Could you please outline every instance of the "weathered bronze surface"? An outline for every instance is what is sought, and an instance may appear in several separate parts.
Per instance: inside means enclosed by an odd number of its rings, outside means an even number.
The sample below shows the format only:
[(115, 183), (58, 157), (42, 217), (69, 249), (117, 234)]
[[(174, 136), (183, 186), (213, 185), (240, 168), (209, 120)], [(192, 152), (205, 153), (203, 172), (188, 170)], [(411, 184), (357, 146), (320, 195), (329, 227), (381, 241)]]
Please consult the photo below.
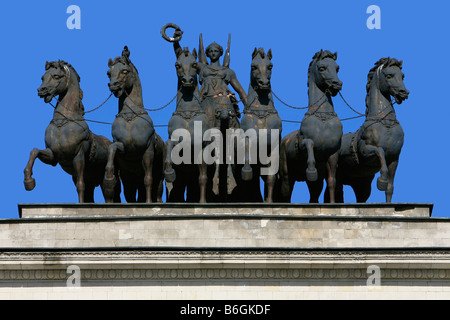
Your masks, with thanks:
[(121, 56), (109, 61), (108, 65), (110, 69), (107, 74), (110, 79), (109, 86), (110, 91), (119, 99), (119, 111), (112, 126), (112, 134), (114, 141), (109, 148), (109, 156), (104, 178), (108, 193), (107, 202), (112, 202), (113, 189), (118, 182), (114, 175), (115, 170), (119, 169), (123, 185), (125, 198), (128, 203), (141, 202), (162, 202), (163, 186), (163, 165), (165, 149), (163, 140), (155, 131), (153, 122), (144, 107), (142, 95), (142, 88), (138, 72), (130, 59), (130, 52), (126, 46)]
[(340, 149), (343, 127), (334, 109), (332, 98), (338, 94), (342, 87), (342, 83), (338, 77), (339, 67), (336, 62), (337, 54), (322, 50), (315, 54), (309, 68), (308, 74), (309, 100), (309, 108), (302, 122), (300, 130), (291, 133), (282, 140), (280, 152), (281, 201), (290, 203), (295, 181), (306, 181), (310, 194), (310, 203), (318, 203), (323, 187), (323, 180), (327, 179), (330, 195), (330, 202), (335, 202), (334, 196), (335, 176), (337, 165), (337, 153)]
[(404, 75), (402, 71), (403, 62), (396, 59), (381, 58), (370, 71), (368, 76), (366, 106), (366, 118), (363, 124), (357, 132), (344, 135), (339, 153), (339, 162), (337, 176), (336, 202), (344, 203), (343, 185), (350, 185), (354, 191), (358, 203), (366, 203), (371, 193), (371, 185), (376, 173), (380, 171), (380, 176), (377, 180), (377, 188), (386, 193), (386, 202), (391, 203), (394, 189), (394, 180), (404, 140), (404, 132), (396, 116), (391, 97), (394, 97), (396, 103), (400, 104), (409, 97), (409, 92), (403, 83)]
[[(266, 54), (263, 48), (255, 49), (252, 56), (250, 84), (247, 99), (248, 105), (244, 110), (244, 115), (241, 122), (241, 127), (244, 131), (251, 130), (255, 130), (258, 138), (258, 148), (260, 144), (260, 130), (267, 130), (266, 147), (269, 156), (273, 147), (271, 141), (272, 130), (279, 130), (279, 134), (278, 141), (281, 141), (282, 122), (274, 105), (271, 89), (271, 78), (273, 65), (272, 61), (272, 52), (270, 49)], [(279, 173), (261, 176), (261, 167), (268, 167), (268, 164), (262, 164), (258, 156), (256, 165), (250, 165), (249, 160), (249, 142), (247, 138), (245, 144), (246, 162), (242, 170), (242, 189), (246, 191), (242, 195), (242, 202), (263, 202), (260, 189), (260, 180), (263, 179), (265, 184), (264, 199), (266, 203), (272, 203), (277, 194), (275, 189)]]
[[(365, 121), (357, 132), (343, 135), (343, 126), (334, 109), (332, 98), (342, 90), (342, 82), (338, 76), (337, 53), (322, 50), (314, 55), (308, 69), (308, 85), (309, 105), (300, 128), (281, 139), (282, 121), (274, 105), (271, 81), (273, 64), (271, 50), (255, 49), (252, 55), (249, 92), (245, 92), (230, 65), (231, 35), (226, 50), (214, 42), (204, 49), (203, 38), (200, 34), (199, 51), (180, 47), (183, 31), (175, 24), (169, 23), (160, 30), (163, 38), (172, 43), (176, 57), (177, 87), (177, 104), (168, 124), (169, 140), (165, 143), (156, 132), (152, 120), (144, 107), (141, 84), (138, 72), (130, 59), (130, 52), (126, 46), (121, 55), (108, 63), (109, 90), (118, 98), (119, 111), (112, 126), (113, 142), (90, 131), (85, 119), (79, 75), (71, 65), (63, 61), (47, 63), (42, 85), (38, 90), (39, 96), (49, 103), (58, 96), (53, 118), (45, 133), (45, 150), (32, 150), (25, 172), (25, 190), (33, 190), (36, 184), (32, 174), (35, 159), (54, 166), (58, 164), (72, 176), (77, 189), (79, 202), (94, 202), (94, 187), (101, 186), (106, 203), (120, 202), (121, 184), (127, 202), (162, 202), (164, 178), (167, 186), (167, 202), (212, 203), (241, 202), (290, 202), (296, 181), (306, 181), (312, 203), (318, 203), (326, 180), (325, 202), (344, 203), (343, 185), (351, 185), (359, 202), (366, 202), (371, 194), (371, 185), (376, 173), (381, 172), (377, 182), (378, 189), (386, 192), (386, 202), (392, 202), (395, 175), (404, 139), (404, 133), (396, 117), (392, 97), (398, 105), (408, 98), (409, 93), (403, 82), (402, 61), (389, 58), (380, 59), (370, 71), (368, 76)], [(208, 165), (203, 152), (214, 140), (204, 142), (205, 132), (211, 129), (221, 133), (223, 151), (218, 162)], [(184, 139), (173, 138), (177, 129), (184, 129), (190, 138), (190, 162), (178, 161), (174, 154)], [(268, 175), (261, 174), (269, 165), (260, 160), (260, 148), (264, 148), (269, 157), (272, 149), (279, 160), (279, 172)], [(241, 129), (241, 133), (256, 130), (257, 146), (251, 147), (249, 135), (235, 135), (234, 150), (227, 150), (228, 129)], [(279, 149), (272, 145), (272, 137), (278, 130)], [(238, 158), (237, 146), (244, 146), (244, 160)], [(256, 163), (250, 159), (254, 147), (258, 148)], [(242, 122), (238, 104), (240, 101), (244, 106)], [(172, 37), (166, 35), (169, 28), (176, 29)], [(262, 131), (265, 135), (266, 144), (260, 144)], [(261, 194), (261, 178), (264, 182), (264, 195)], [(239, 95), (239, 102), (231, 88)]]
[[(232, 128), (240, 128), (239, 119), (241, 115), (239, 109), (236, 98), (229, 88), (230, 84), (237, 93), (245, 106), (247, 105), (247, 96), (236, 76), (235, 72), (229, 68), (230, 64), (230, 55), (231, 35), (230, 37), (222, 66), (220, 63), (220, 59), (224, 52), (222, 47), (215, 42), (208, 46), (205, 52), (204, 48), (202, 35), (200, 35), (199, 54), (197, 67), (199, 76), (199, 81), (202, 87), (200, 91), (201, 99), (201, 107), (206, 113), (210, 127), (219, 129), (222, 133), (222, 137), (226, 137), (226, 130)], [(236, 158), (233, 164), (227, 164), (225, 151), (223, 153), (222, 164), (217, 164), (215, 170), (212, 180), (212, 188), (213, 192), (207, 201), (212, 202), (239, 202), (240, 194), (239, 188), (240, 184), (240, 175)], [(226, 150), (226, 139), (223, 139), (223, 150)], [(209, 64), (207, 58), (211, 58)]]
[[(182, 32), (180, 28), (173, 24), (169, 24), (163, 27), (162, 33), (163, 37), (170, 42), (174, 42), (174, 49), (177, 60), (175, 64), (178, 79), (177, 90), (177, 99), (176, 110), (170, 119), (168, 129), (169, 139), (166, 143), (165, 177), (167, 188), (167, 202), (194, 202), (206, 203), (207, 199), (206, 195), (208, 178), (207, 173), (207, 166), (201, 154), (195, 154), (195, 145), (194, 128), (196, 124), (201, 124), (201, 130), (199, 133), (203, 136), (209, 125), (206, 113), (201, 106), (201, 100), (198, 82), (197, 69), (197, 53), (195, 48), (191, 54), (188, 48), (182, 49), (179, 43), (182, 37)], [(191, 151), (190, 163), (173, 165), (172, 152), (176, 142), (171, 140), (174, 131), (180, 129), (185, 129), (190, 133)], [(167, 37), (165, 31), (168, 27), (172, 27), (176, 29), (175, 33), (173, 38)], [(194, 161), (200, 157), (202, 161)], [(199, 151), (203, 151), (202, 147)]]
[[(63, 170), (72, 176), (77, 190), (79, 203), (94, 203), (94, 188), (100, 185), (106, 199), (106, 187), (102, 185), (104, 172), (108, 158), (108, 151), (111, 141), (104, 137), (93, 134), (90, 130), (84, 118), (84, 107), (82, 103), (83, 93), (79, 85), (80, 77), (74, 68), (66, 62), (61, 61), (47, 62), (45, 68), (46, 72), (42, 78), (42, 84), (38, 90), (38, 95), (47, 103), (51, 103), (52, 99), (57, 97), (58, 102), (55, 108), (53, 118), (45, 132), (45, 142), (46, 150), (32, 149), (29, 161), (24, 171), (25, 177), (24, 183), (26, 190), (30, 191), (34, 189), (36, 184), (35, 180), (32, 176), (33, 168), (36, 158), (40, 159), (43, 163), (55, 166), (59, 163)], [(120, 183), (109, 191), (111, 202), (120, 202)], [(110, 172), (114, 178), (118, 180), (117, 171)]]

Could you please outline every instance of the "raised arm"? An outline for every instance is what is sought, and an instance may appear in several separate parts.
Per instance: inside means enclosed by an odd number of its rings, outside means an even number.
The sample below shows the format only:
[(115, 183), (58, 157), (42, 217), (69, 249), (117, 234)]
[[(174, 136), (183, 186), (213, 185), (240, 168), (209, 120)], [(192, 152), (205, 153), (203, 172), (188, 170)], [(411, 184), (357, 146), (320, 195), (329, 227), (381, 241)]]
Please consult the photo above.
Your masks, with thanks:
[[(179, 41), (174, 41), (176, 42), (173, 42), (174, 51), (177, 58), (181, 54), (182, 50), (181, 45), (180, 47)], [(176, 38), (181, 37), (183, 33), (181, 30), (176, 30), (174, 33), (173, 37)]]

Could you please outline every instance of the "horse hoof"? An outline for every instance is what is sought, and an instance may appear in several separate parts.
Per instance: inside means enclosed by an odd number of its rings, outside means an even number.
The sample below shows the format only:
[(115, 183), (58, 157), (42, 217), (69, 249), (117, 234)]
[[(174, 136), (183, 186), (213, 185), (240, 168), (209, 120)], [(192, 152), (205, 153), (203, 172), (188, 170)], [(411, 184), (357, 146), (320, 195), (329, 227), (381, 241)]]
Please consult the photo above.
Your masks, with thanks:
[(170, 169), (172, 170), (165, 170), (164, 175), (165, 173), (165, 178), (166, 182), (173, 183), (176, 179), (176, 174), (174, 169)]
[(382, 191), (386, 191), (387, 190), (388, 182), (389, 181), (382, 179), (381, 177), (377, 179), (377, 186), (378, 190)]
[(117, 182), (115, 177), (114, 177), (111, 179), (104, 178), (103, 183), (103, 187), (107, 190), (114, 190), (115, 187)]
[(313, 182), (317, 181), (318, 179), (318, 174), (317, 169), (309, 170), (308, 168), (306, 171), (306, 177), (308, 181)]
[(243, 169), (242, 167), (241, 174), (242, 180), (247, 181), (251, 181), (253, 178), (253, 171), (251, 167), (247, 169), (244, 167)]
[(25, 187), (26, 191), (31, 191), (35, 188), (36, 184), (36, 182), (34, 178), (29, 178), (31, 179), (26, 179), (24, 182)]

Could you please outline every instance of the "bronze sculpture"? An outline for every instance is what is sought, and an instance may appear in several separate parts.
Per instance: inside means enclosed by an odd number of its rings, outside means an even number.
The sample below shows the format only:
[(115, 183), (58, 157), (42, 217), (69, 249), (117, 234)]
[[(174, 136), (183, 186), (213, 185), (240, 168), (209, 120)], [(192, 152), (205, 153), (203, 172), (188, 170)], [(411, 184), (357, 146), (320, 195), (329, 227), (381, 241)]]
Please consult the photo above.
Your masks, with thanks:
[(394, 179), (404, 139), (404, 132), (396, 117), (391, 97), (394, 97), (396, 103), (400, 104), (409, 97), (409, 92), (403, 83), (404, 75), (402, 71), (402, 61), (389, 58), (381, 58), (370, 71), (368, 76), (366, 106), (366, 120), (357, 132), (343, 135), (342, 144), (339, 154), (339, 163), (337, 173), (336, 201), (344, 203), (343, 185), (350, 185), (354, 191), (358, 203), (366, 203), (371, 193), (371, 184), (376, 173), (380, 171), (380, 176), (377, 181), (377, 189), (386, 192), (386, 202), (391, 203), (394, 189)]
[[(58, 102), (55, 108), (53, 118), (46, 130), (45, 137), (46, 150), (32, 149), (30, 158), (24, 171), (25, 177), (24, 183), (26, 190), (30, 191), (34, 189), (36, 184), (32, 176), (33, 166), (36, 158), (40, 159), (43, 163), (55, 166), (59, 163), (64, 171), (72, 175), (78, 194), (79, 203), (94, 203), (94, 188), (100, 185), (106, 199), (106, 188), (102, 185), (104, 172), (108, 158), (108, 151), (111, 141), (104, 137), (93, 134), (90, 130), (84, 118), (84, 107), (82, 102), (83, 94), (79, 84), (80, 78), (77, 72), (69, 63), (62, 61), (54, 62), (47, 62), (45, 68), (46, 72), (42, 78), (42, 84), (38, 90), (38, 95), (47, 103), (51, 103), (53, 98), (58, 97)], [(120, 202), (120, 184), (110, 190), (111, 202)], [(112, 171), (112, 176), (118, 179), (117, 171)]]
[[(202, 35), (200, 35), (198, 66), (199, 81), (202, 87), (200, 92), (202, 101), (202, 108), (207, 115), (210, 128), (218, 128), (221, 132), (223, 137), (226, 137), (226, 130), (233, 128), (235, 129), (240, 127), (239, 121), (240, 115), (239, 109), (235, 95), (230, 90), (228, 86), (230, 84), (238, 94), (245, 106), (247, 105), (246, 94), (238, 80), (234, 71), (229, 68), (230, 62), (230, 39), (225, 55), (223, 65), (220, 65), (220, 58), (224, 53), (222, 47), (215, 42), (208, 46), (205, 52), (204, 48)], [(223, 164), (217, 165), (212, 183), (213, 192), (215, 195), (208, 202), (236, 202), (239, 197), (239, 193), (238, 188), (240, 177), (237, 172), (236, 160), (233, 165), (226, 164), (225, 155), (223, 151), (222, 160)], [(226, 149), (225, 143), (225, 138), (223, 140), (223, 150)], [(211, 58), (208, 64), (207, 57)]]
[[(195, 154), (196, 147), (195, 146), (196, 140), (193, 133), (201, 134), (202, 138), (207, 129), (209, 129), (209, 125), (206, 113), (201, 106), (201, 101), (197, 75), (197, 53), (195, 48), (191, 54), (188, 48), (182, 49), (179, 43), (181, 39), (182, 33), (181, 29), (177, 26), (173, 24), (169, 24), (163, 27), (162, 32), (163, 38), (173, 43), (175, 53), (177, 60), (175, 65), (178, 79), (177, 90), (177, 99), (176, 110), (170, 119), (168, 128), (169, 138), (166, 144), (165, 177), (167, 185), (172, 184), (167, 196), (167, 202), (197, 202), (204, 203), (207, 201), (206, 196), (206, 191), (208, 179), (207, 172), (207, 166), (201, 153), (203, 149), (203, 142), (201, 142), (200, 154)], [(172, 141), (173, 133), (179, 129), (183, 129), (189, 132), (190, 140), (190, 163), (186, 163), (174, 165), (172, 157), (172, 151), (176, 142)], [(176, 29), (175, 33), (173, 38), (168, 38), (165, 31), (168, 27), (172, 27)], [(201, 124), (201, 132), (195, 132), (195, 126)]]
[(112, 134), (114, 141), (109, 148), (109, 155), (104, 178), (108, 193), (107, 203), (112, 201), (112, 192), (118, 182), (114, 175), (115, 169), (119, 169), (123, 185), (125, 198), (128, 203), (141, 202), (162, 202), (163, 186), (163, 165), (165, 149), (163, 140), (155, 131), (152, 120), (144, 108), (141, 83), (137, 69), (130, 60), (130, 52), (126, 46), (121, 56), (109, 61), (108, 65), (110, 69), (107, 73), (110, 80), (108, 85), (110, 90), (119, 100), (119, 111), (112, 126)]
[[(63, 61), (47, 62), (42, 85), (38, 90), (39, 96), (49, 104), (54, 97), (59, 97), (52, 120), (46, 131), (44, 150), (33, 149), (24, 172), (26, 190), (34, 190), (36, 182), (32, 175), (34, 162), (38, 158), (45, 163), (55, 166), (59, 163), (64, 170), (72, 176), (77, 189), (79, 202), (94, 202), (94, 187), (101, 186), (106, 203), (119, 202), (122, 183), (126, 202), (162, 202), (164, 177), (169, 188), (167, 202), (290, 202), (296, 181), (307, 181), (311, 203), (318, 203), (325, 179), (327, 184), (324, 202), (344, 202), (343, 185), (351, 185), (359, 202), (367, 202), (371, 192), (371, 184), (376, 173), (381, 172), (377, 182), (378, 189), (386, 192), (386, 202), (392, 202), (395, 175), (404, 139), (404, 133), (396, 117), (391, 97), (400, 105), (410, 95), (403, 82), (402, 61), (389, 58), (380, 59), (368, 74), (365, 122), (357, 132), (343, 135), (341, 122), (334, 110), (332, 98), (343, 88), (338, 76), (337, 53), (322, 50), (314, 55), (308, 70), (308, 85), (309, 105), (300, 128), (281, 139), (282, 122), (274, 105), (271, 88), (272, 50), (255, 49), (252, 55), (251, 75), (248, 95), (243, 89), (230, 65), (230, 37), (226, 51), (215, 42), (204, 49), (202, 35), (200, 35), (199, 53), (180, 46), (183, 32), (174, 24), (166, 24), (162, 30), (162, 37), (173, 44), (177, 60), (177, 106), (168, 124), (169, 140), (165, 144), (155, 130), (152, 120), (144, 107), (138, 71), (131, 61), (129, 49), (125, 47), (121, 56), (109, 61), (109, 89), (119, 100), (119, 111), (112, 127), (113, 142), (91, 132), (84, 118), (83, 93), (79, 85), (79, 75), (71, 65)], [(280, 169), (277, 174), (261, 174), (268, 166), (258, 158), (256, 163), (250, 161), (250, 138), (244, 132), (256, 130), (257, 147), (260, 151), (261, 132), (267, 131), (269, 135), (265, 137), (267, 152), (272, 150), (272, 129), (279, 130), (279, 154)], [(220, 131), (223, 151), (217, 163), (207, 166), (203, 152), (213, 143), (204, 141), (208, 129)], [(172, 139), (177, 129), (183, 129), (190, 137), (190, 162), (174, 163), (173, 149), (179, 147), (181, 140)], [(228, 150), (228, 129), (240, 129), (237, 139), (234, 150)], [(244, 105), (242, 123), (237, 99), (230, 86), (236, 91)], [(244, 164), (237, 156), (236, 147), (244, 145)], [(168, 37), (166, 33), (167, 28), (175, 28), (174, 37)], [(265, 182), (264, 198), (260, 189), (260, 178)], [(223, 65), (219, 60), (225, 54)]]
[[(281, 141), (282, 122), (274, 105), (271, 89), (271, 75), (273, 66), (272, 59), (272, 52), (270, 49), (266, 54), (263, 48), (255, 49), (252, 54), (251, 73), (251, 77), (247, 100), (249, 105), (244, 110), (244, 115), (241, 122), (241, 127), (244, 131), (251, 130), (255, 130), (259, 142), (260, 140), (260, 130), (267, 130), (266, 145), (263, 146), (258, 143), (257, 148), (266, 147), (269, 154), (272, 151), (271, 136), (277, 129), (279, 134), (278, 140)], [(262, 164), (259, 158), (256, 165), (250, 166), (249, 159), (249, 142), (247, 137), (245, 143), (246, 162), (242, 170), (242, 182), (244, 191), (242, 201), (247, 202), (263, 202), (260, 189), (260, 178), (262, 177), (265, 183), (264, 200), (268, 203), (274, 202), (275, 184), (277, 183), (278, 173), (261, 176), (261, 168), (269, 166), (266, 164)]]
[(309, 108), (303, 119), (300, 130), (291, 133), (283, 139), (280, 148), (281, 202), (290, 202), (295, 182), (300, 181), (306, 181), (310, 192), (310, 203), (318, 203), (323, 186), (323, 180), (327, 179), (330, 196), (330, 202), (334, 203), (335, 177), (338, 157), (337, 153), (340, 149), (343, 127), (334, 109), (332, 98), (338, 94), (342, 87), (342, 83), (337, 76), (340, 67), (336, 64), (337, 54), (322, 50), (315, 54), (308, 70), (308, 82)]

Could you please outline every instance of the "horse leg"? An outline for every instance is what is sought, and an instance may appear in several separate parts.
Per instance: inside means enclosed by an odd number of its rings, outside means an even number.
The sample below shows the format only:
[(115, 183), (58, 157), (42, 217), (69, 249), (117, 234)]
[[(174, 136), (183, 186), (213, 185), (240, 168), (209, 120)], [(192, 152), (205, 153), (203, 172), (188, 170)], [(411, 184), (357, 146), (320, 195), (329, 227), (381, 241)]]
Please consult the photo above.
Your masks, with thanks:
[(266, 195), (265, 202), (268, 203), (273, 203), (274, 193), (274, 188), (277, 180), (277, 176), (275, 175), (270, 175), (266, 177), (265, 185), (266, 189)]
[(116, 185), (117, 182), (116, 175), (117, 172), (114, 165), (116, 153), (117, 151), (124, 152), (124, 145), (119, 142), (114, 142), (109, 146), (108, 155), (108, 160), (107, 164), (105, 168), (105, 174), (103, 182), (103, 191), (106, 203), (113, 203), (116, 197), (117, 190)]
[(280, 188), (279, 192), (280, 202), (290, 202), (291, 192), (289, 174), (289, 170), (287, 160), (287, 143), (283, 140), (280, 146), (280, 150), (279, 163), (280, 166), (279, 171), (279, 188)]
[(156, 202), (159, 203), (163, 203), (163, 199), (164, 183), (164, 179), (160, 179), (157, 186), (157, 193), (155, 197), (156, 197)]
[(306, 180), (310, 195), (310, 203), (312, 204), (319, 203), (319, 198), (321, 193), (323, 189), (323, 180), (321, 179), (317, 179), (315, 182), (307, 181)]
[(316, 163), (314, 155), (314, 142), (310, 139), (304, 139), (302, 143), (302, 148), (306, 148), (308, 157), (307, 158), (307, 164), (306, 175), (307, 181), (309, 181), (313, 182), (318, 180), (318, 174), (317, 170), (315, 166)]
[(355, 194), (356, 199), (357, 203), (366, 203), (368, 200), (370, 196), (371, 192), (371, 181), (367, 181), (369, 182), (360, 182), (352, 183), (351, 186)]
[(54, 166), (58, 165), (54, 158), (52, 150), (48, 148), (44, 150), (34, 149), (31, 151), (29, 160), (25, 169), (24, 170), (24, 183), (26, 191), (31, 191), (35, 188), (36, 184), (35, 180), (32, 176), (33, 172), (33, 168), (36, 158), (38, 158), (44, 163)]
[[(116, 183), (114, 190), (114, 198), (113, 202), (116, 203), (120, 203), (122, 202), (121, 197), (121, 183), (119, 182), (120, 183)], [(105, 188), (103, 184), (100, 185), (100, 186), (103, 196), (106, 202), (107, 196), (107, 192), (106, 194)], [(119, 177), (118, 173), (117, 172), (114, 176)]]
[(280, 184), (281, 182), (280, 191), (280, 201), (283, 202), (290, 202), (291, 197), (293, 189), (293, 185), (294, 185), (293, 179), (289, 179), (288, 175), (283, 174), (281, 175), (280, 176)]
[(84, 203), (85, 201), (85, 191), (86, 187), (84, 178), (85, 164), (85, 152), (83, 146), (79, 151), (78, 153), (73, 160), (73, 165), (75, 173), (76, 185), (77, 190), (79, 199), (79, 203)]
[(388, 182), (388, 170), (385, 158), (385, 153), (383, 148), (369, 145), (365, 145), (362, 149), (362, 152), (363, 156), (367, 158), (372, 156), (375, 155), (379, 158), (380, 164), (380, 172), (381, 176), (377, 179), (377, 188), (381, 191), (385, 191), (387, 190)]
[(173, 187), (169, 195), (168, 202), (173, 203), (181, 203), (186, 202), (185, 198), (186, 184), (185, 180), (183, 176), (179, 176), (177, 180), (173, 182)]
[(85, 191), (85, 203), (95, 203), (94, 198), (95, 186), (94, 184), (90, 182), (86, 182)]
[(388, 168), (389, 174), (389, 180), (388, 185), (386, 191), (386, 201), (387, 203), (391, 203), (394, 190), (394, 180), (399, 161), (398, 159), (389, 164)]
[(172, 183), (174, 182), (176, 178), (176, 174), (174, 169), (173, 168), (173, 162), (171, 157), (172, 155), (173, 145), (173, 141), (169, 139), (166, 143), (166, 147), (165, 168), (165, 172), (164, 170), (165, 179), (167, 182)]
[(146, 192), (146, 202), (148, 203), (152, 203), (152, 197), (153, 171), (153, 167), (155, 156), (155, 143), (153, 140), (150, 144), (150, 145), (146, 151), (145, 151), (142, 162), (145, 174), (144, 179), (144, 184)]
[(245, 161), (244, 166), (241, 171), (242, 180), (245, 181), (251, 181), (253, 178), (253, 172), (252, 168), (250, 164), (249, 145), (249, 138), (247, 137), (245, 137)]
[(153, 179), (152, 198), (154, 202), (158, 203), (162, 203), (163, 192), (164, 188), (164, 176), (166, 152), (166, 147), (164, 143), (160, 137), (156, 135), (155, 144), (155, 158), (153, 168)]
[(343, 192), (344, 187), (343, 183), (338, 180), (340, 179), (337, 179), (335, 193), (335, 199), (336, 203), (344, 203), (344, 190)]
[(335, 203), (336, 201), (336, 174), (339, 156), (339, 152), (337, 152), (331, 156), (328, 160), (326, 165), (327, 167), (328, 176), (327, 181), (327, 190), (329, 197), (327, 200), (331, 203)]
[(129, 203), (135, 203), (137, 202), (136, 195), (138, 187), (137, 181), (135, 177), (131, 174), (128, 172), (121, 170), (120, 174), (122, 185), (123, 183), (124, 197), (126, 202)]
[(285, 203), (291, 203), (292, 194), (294, 189), (295, 184), (295, 180), (290, 178), (286, 177), (281, 182), (280, 202)]
[(202, 162), (199, 166), (199, 180), (200, 194), (200, 198), (199, 202), (201, 203), (205, 203), (207, 202), (206, 197), (206, 191), (208, 179), (207, 170), (207, 165), (203, 160)]

